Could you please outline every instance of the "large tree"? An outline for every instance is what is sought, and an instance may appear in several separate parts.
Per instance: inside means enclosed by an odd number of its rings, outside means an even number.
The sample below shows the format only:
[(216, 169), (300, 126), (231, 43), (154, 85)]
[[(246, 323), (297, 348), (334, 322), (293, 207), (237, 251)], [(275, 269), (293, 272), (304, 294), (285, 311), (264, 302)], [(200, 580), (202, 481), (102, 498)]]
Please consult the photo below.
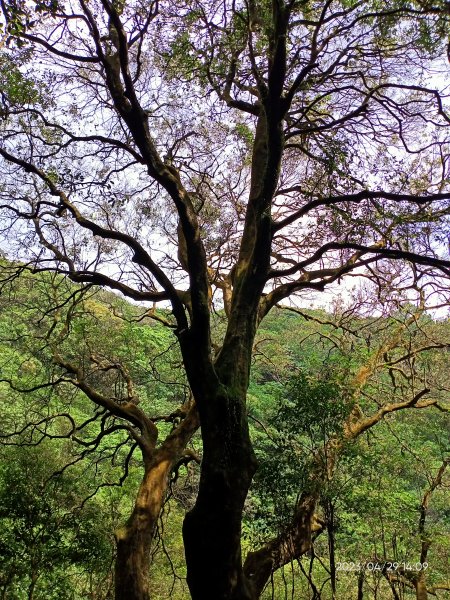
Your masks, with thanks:
[[(380, 297), (395, 286), (392, 301), (414, 301), (419, 287), (431, 303), (443, 303), (450, 266), (447, 238), (449, 204), (447, 150), (449, 120), (438, 74), (446, 69), (443, 37), (449, 20), (447, 3), (362, 0), (216, 2), (212, 1), (156, 2), (94, 0), (31, 2), (2, 0), (5, 42), (1, 59), (2, 175), (0, 206), (6, 247), (21, 269), (57, 271), (77, 283), (105, 286), (139, 302), (170, 304), (171, 313), (165, 321), (177, 337), (193, 399), (185, 403), (182, 424), (158, 447), (155, 421), (133, 402), (132, 386), (120, 401), (96, 391), (80, 366), (55, 352), (54, 360), (88, 397), (118, 418), (126, 420), (143, 456), (145, 475), (132, 517), (117, 535), (116, 599), (148, 599), (146, 570), (153, 531), (169, 473), (200, 421), (204, 448), (196, 506), (186, 515), (183, 531), (190, 591), (193, 599), (255, 599), (254, 572), (242, 568), (240, 535), (243, 505), (257, 465), (248, 431), (246, 400), (253, 345), (258, 324), (275, 304), (311, 291), (322, 291), (348, 276), (370, 277)], [(212, 309), (222, 306), (228, 318), (222, 339), (212, 338)], [(306, 540), (310, 536), (313, 506), (307, 505), (299, 522)]]

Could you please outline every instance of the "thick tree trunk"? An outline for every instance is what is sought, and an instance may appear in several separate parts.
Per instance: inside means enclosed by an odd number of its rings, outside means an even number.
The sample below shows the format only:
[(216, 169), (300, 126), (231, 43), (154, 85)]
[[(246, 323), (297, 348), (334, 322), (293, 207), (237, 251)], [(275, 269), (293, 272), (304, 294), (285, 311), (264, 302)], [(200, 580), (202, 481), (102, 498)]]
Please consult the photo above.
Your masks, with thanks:
[(143, 451), (145, 470), (143, 479), (139, 488), (133, 511), (126, 525), (115, 532), (117, 552), (115, 570), (115, 600), (149, 600), (149, 586), (148, 581), (151, 546), (156, 525), (163, 504), (168, 483), (168, 478), (173, 467), (183, 455), (187, 444), (199, 426), (199, 419), (195, 403), (191, 400), (185, 407), (187, 411), (186, 415), (181, 424), (170, 433), (159, 449), (154, 450), (150, 447)]
[(143, 528), (137, 526), (133, 523), (120, 531), (120, 533), (116, 533), (117, 553), (115, 568), (115, 600), (149, 600), (148, 575), (149, 559), (149, 555), (152, 538), (152, 530), (150, 524)]
[(256, 462), (249, 438), (244, 399), (231, 398), (224, 392), (206, 407), (206, 413), (214, 409), (215, 415), (206, 414), (205, 418), (210, 426), (202, 430), (204, 450), (198, 496), (194, 508), (186, 515), (183, 530), (187, 569), (187, 580), (193, 600), (249, 600), (253, 598), (242, 569), (241, 548), (241, 526), (244, 503), (256, 466)]
[(126, 524), (115, 532), (117, 551), (115, 569), (115, 600), (149, 600), (148, 574), (149, 570), (151, 545), (156, 524), (159, 516), (167, 486), (167, 479), (173, 462), (166, 456), (157, 455), (146, 467), (144, 477), (140, 486), (133, 511)]

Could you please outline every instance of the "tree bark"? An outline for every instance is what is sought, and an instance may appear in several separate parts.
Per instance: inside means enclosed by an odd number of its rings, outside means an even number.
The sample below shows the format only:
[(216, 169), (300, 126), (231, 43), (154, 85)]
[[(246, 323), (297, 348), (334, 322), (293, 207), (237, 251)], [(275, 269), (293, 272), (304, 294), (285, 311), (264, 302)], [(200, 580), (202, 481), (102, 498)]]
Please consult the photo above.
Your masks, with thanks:
[(365, 576), (364, 569), (361, 569), (358, 576), (357, 593), (357, 600), (363, 600), (364, 594), (364, 582)]
[(115, 600), (150, 600), (148, 579), (150, 562), (150, 553), (155, 529), (164, 500), (168, 484), (168, 479), (173, 467), (183, 454), (187, 443), (199, 426), (198, 414), (195, 405), (192, 404), (185, 418), (179, 426), (171, 432), (159, 449), (155, 450), (148, 456), (144, 455), (145, 472), (136, 499), (133, 511), (126, 524), (115, 532), (117, 552), (115, 567)]
[(195, 506), (185, 517), (183, 532), (187, 569), (187, 581), (193, 600), (250, 600), (254, 598), (242, 569), (241, 546), (241, 526), (244, 503), (256, 466), (256, 462), (250, 441), (245, 408), (245, 399), (226, 393), (222, 388), (222, 393), (204, 405), (205, 414), (201, 418), (209, 423), (209, 427), (202, 430), (204, 451), (199, 489)]
[(151, 545), (156, 524), (162, 505), (167, 485), (167, 480), (172, 464), (170, 460), (157, 457), (146, 468), (138, 493), (133, 511), (125, 526), (118, 529), (115, 534), (117, 550), (115, 569), (115, 600), (150, 600), (149, 591), (148, 576)]
[(335, 528), (334, 509), (334, 505), (332, 500), (328, 499), (327, 502), (326, 518), (327, 522), (328, 540), (329, 554), (330, 576), (330, 580), (332, 591), (332, 596), (333, 600), (336, 598), (336, 578), (335, 545)]
[(30, 584), (28, 590), (28, 600), (33, 600), (37, 582), (39, 578), (39, 574), (33, 569), (31, 576), (31, 579)]
[(425, 577), (423, 571), (421, 571), (417, 577), (416, 582), (415, 580), (416, 596), (416, 600), (426, 600), (428, 599), (428, 595)]

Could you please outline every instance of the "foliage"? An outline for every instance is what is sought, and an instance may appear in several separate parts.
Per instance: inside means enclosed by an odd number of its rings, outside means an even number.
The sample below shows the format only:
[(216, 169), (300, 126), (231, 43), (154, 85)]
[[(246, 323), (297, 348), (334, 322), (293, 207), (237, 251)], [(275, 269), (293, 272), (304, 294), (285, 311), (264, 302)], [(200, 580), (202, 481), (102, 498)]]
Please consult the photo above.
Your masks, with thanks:
[[(299, 490), (318, 489), (323, 506), (329, 499), (335, 503), (337, 517), (336, 536), (337, 561), (362, 561), (375, 557), (417, 561), (420, 541), (417, 531), (418, 502), (445, 449), (446, 416), (440, 413), (400, 414), (343, 449), (336, 474), (325, 485), (319, 475), (327, 460), (327, 442), (342, 435), (344, 423), (352, 407), (351, 379), (372, 354), (361, 340), (354, 342), (350, 356), (345, 351), (351, 324), (355, 332), (361, 330), (361, 319), (353, 315), (345, 327), (337, 330), (331, 323), (340, 316), (320, 311), (306, 311), (305, 316), (282, 310), (273, 312), (260, 331), (249, 395), (252, 434), (260, 464), (246, 507), (244, 527), (245, 543), (251, 546), (279, 533), (289, 521)], [(55, 440), (42, 441), (36, 446), (5, 446), (2, 451), (1, 494), (3, 543), (2, 583), (8, 594), (27, 595), (33, 564), (38, 575), (34, 597), (84, 598), (89, 585), (102, 583), (106, 600), (110, 583), (111, 533), (132, 507), (140, 466), (139, 459), (131, 460), (129, 477), (120, 489), (104, 487), (80, 509), (82, 502), (104, 481), (116, 482), (122, 467), (121, 454), (107, 449), (124, 440), (120, 437), (98, 445), (93, 452), (55, 478), (51, 476), (81, 452), (75, 442), (60, 441), (55, 452)], [(127, 365), (143, 402), (156, 414), (177, 405), (167, 380), (173, 381), (178, 357), (165, 351), (170, 343), (166, 330), (144, 320), (135, 320), (141, 310), (114, 296), (89, 292), (72, 315), (70, 335), (62, 341), (59, 349), (88, 361), (93, 339), (96, 353), (105, 358), (113, 358)], [(18, 280), (1, 310), (2, 352), (2, 377), (14, 375), (16, 385), (24, 387), (47, 379), (42, 343), (53, 323), (52, 311), (47, 314), (46, 299), (51, 288), (45, 276)], [(186, 470), (181, 466), (180, 477), (162, 517), (160, 535), (155, 542), (152, 575), (155, 598), (185, 598), (183, 554), (179, 528), (184, 510), (193, 504), (183, 489)], [(69, 409), (74, 418), (86, 419), (91, 411), (86, 400), (59, 387), (50, 395), (46, 388), (25, 395), (2, 385), (3, 432), (8, 431), (8, 418), (25, 424), (30, 421), (30, 407), (38, 415), (49, 408)], [(428, 532), (433, 539), (429, 560), (431, 584), (445, 581), (444, 565), (449, 551), (449, 526), (444, 490), (433, 496)], [(395, 320), (374, 321), (370, 333), (372, 347), (391, 339), (400, 317)], [(419, 358), (427, 368), (429, 382), (445, 370), (445, 356), (430, 349)], [(446, 336), (447, 322), (435, 322), (425, 316), (420, 327), (412, 331), (416, 338), (425, 326), (428, 339)], [(342, 596), (355, 594), (356, 577), (351, 573), (340, 574)], [(120, 381), (98, 376), (97, 384), (118, 394)], [(67, 431), (66, 421), (56, 421), (45, 430), (50, 437)], [(324, 560), (329, 556), (326, 541), (319, 537), (315, 547)], [(148, 357), (162, 352), (163, 361), (149, 370)], [(327, 580), (318, 563), (312, 571), (317, 582)], [(37, 442), (39, 429), (22, 437), (22, 442)], [(294, 569), (296, 590), (304, 586), (304, 576)], [(95, 430), (80, 431), (75, 438), (89, 440)], [(292, 575), (288, 568), (284, 576), (290, 587)], [(281, 594), (285, 584), (280, 579), (276, 586)], [(340, 338), (341, 349), (329, 350)], [(168, 592), (175, 580), (174, 592)], [(64, 572), (64, 586), (59, 585)]]
[(96, 585), (103, 580), (104, 590), (102, 598), (108, 598), (109, 573), (112, 556), (110, 517), (103, 508), (99, 498), (83, 504), (89, 488), (86, 482), (84, 469), (72, 469), (59, 476), (53, 476), (65, 464), (64, 448), (60, 447), (57, 456), (54, 445), (42, 444), (37, 447), (21, 447), (17, 446), (2, 448), (1, 455), (2, 463), (0, 477), (1, 519), (1, 559), (0, 568), (2, 589), (7, 598), (29, 598), (28, 593), (37, 598), (82, 598), (88, 595), (92, 574), (97, 578)]

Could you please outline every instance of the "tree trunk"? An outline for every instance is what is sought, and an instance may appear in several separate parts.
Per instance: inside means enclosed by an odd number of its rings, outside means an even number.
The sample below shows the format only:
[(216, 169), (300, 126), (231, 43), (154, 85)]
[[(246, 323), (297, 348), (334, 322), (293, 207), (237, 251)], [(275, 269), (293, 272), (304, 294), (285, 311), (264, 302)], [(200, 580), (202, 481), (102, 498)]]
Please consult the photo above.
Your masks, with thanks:
[(427, 600), (428, 598), (427, 588), (426, 584), (425, 575), (423, 571), (421, 571), (418, 575), (416, 581), (415, 580), (416, 596), (416, 600)]
[(328, 499), (327, 502), (326, 518), (327, 522), (328, 539), (329, 555), (330, 575), (330, 579), (332, 592), (332, 596), (333, 600), (336, 598), (336, 573), (335, 550), (335, 530), (334, 507), (333, 501)]
[(28, 590), (28, 600), (33, 600), (37, 582), (39, 578), (39, 574), (33, 569), (31, 576), (31, 579), (30, 584)]
[(144, 476), (139, 489), (132, 514), (125, 525), (115, 532), (117, 552), (115, 567), (115, 600), (149, 600), (149, 585), (148, 581), (150, 562), (150, 553), (154, 532), (163, 503), (168, 484), (168, 478), (174, 465), (183, 455), (187, 444), (199, 426), (199, 420), (197, 411), (194, 401), (189, 401), (186, 406), (187, 412), (181, 424), (170, 433), (158, 450), (151, 450), (143, 451), (145, 469)]
[(198, 412), (194, 402), (190, 400), (185, 406), (187, 413), (181, 424), (169, 434), (158, 450), (141, 448), (143, 453), (145, 469), (132, 514), (125, 525), (117, 530), (115, 535), (116, 539), (117, 552), (115, 568), (115, 600), (150, 600), (148, 579), (150, 562), (150, 553), (154, 532), (163, 503), (171, 470), (176, 463), (183, 455), (187, 444), (199, 426)]
[(253, 590), (254, 598), (259, 598), (263, 591), (273, 572), (301, 556), (310, 550), (312, 545), (312, 535), (323, 529), (324, 523), (316, 518), (314, 511), (318, 497), (314, 494), (303, 493), (299, 500), (293, 519), (289, 527), (278, 536), (256, 551), (248, 553), (245, 562), (244, 569)]
[(163, 503), (168, 483), (168, 478), (174, 464), (179, 457), (179, 448), (173, 448), (175, 435), (168, 438), (163, 446), (156, 452), (150, 460), (145, 461), (145, 473), (138, 492), (133, 511), (125, 526), (118, 529), (115, 534), (117, 550), (115, 569), (115, 600), (150, 600), (148, 580), (150, 561), (150, 553), (154, 532)]
[(115, 568), (115, 600), (149, 600), (148, 574), (149, 570), (151, 545), (155, 528), (161, 509), (167, 487), (167, 478), (173, 463), (168, 457), (156, 454), (154, 458), (146, 467), (143, 479), (140, 486), (133, 511), (125, 526), (118, 529), (115, 533), (117, 552)]
[(365, 574), (364, 569), (361, 569), (358, 576), (357, 593), (357, 600), (363, 600), (364, 594), (364, 584)]
[(244, 398), (231, 398), (226, 392), (206, 404), (202, 415), (203, 456), (199, 490), (195, 506), (185, 517), (183, 532), (187, 569), (187, 581), (193, 600), (249, 600), (253, 598), (242, 568), (241, 549), (241, 526), (244, 503), (256, 466), (256, 462), (249, 438)]

